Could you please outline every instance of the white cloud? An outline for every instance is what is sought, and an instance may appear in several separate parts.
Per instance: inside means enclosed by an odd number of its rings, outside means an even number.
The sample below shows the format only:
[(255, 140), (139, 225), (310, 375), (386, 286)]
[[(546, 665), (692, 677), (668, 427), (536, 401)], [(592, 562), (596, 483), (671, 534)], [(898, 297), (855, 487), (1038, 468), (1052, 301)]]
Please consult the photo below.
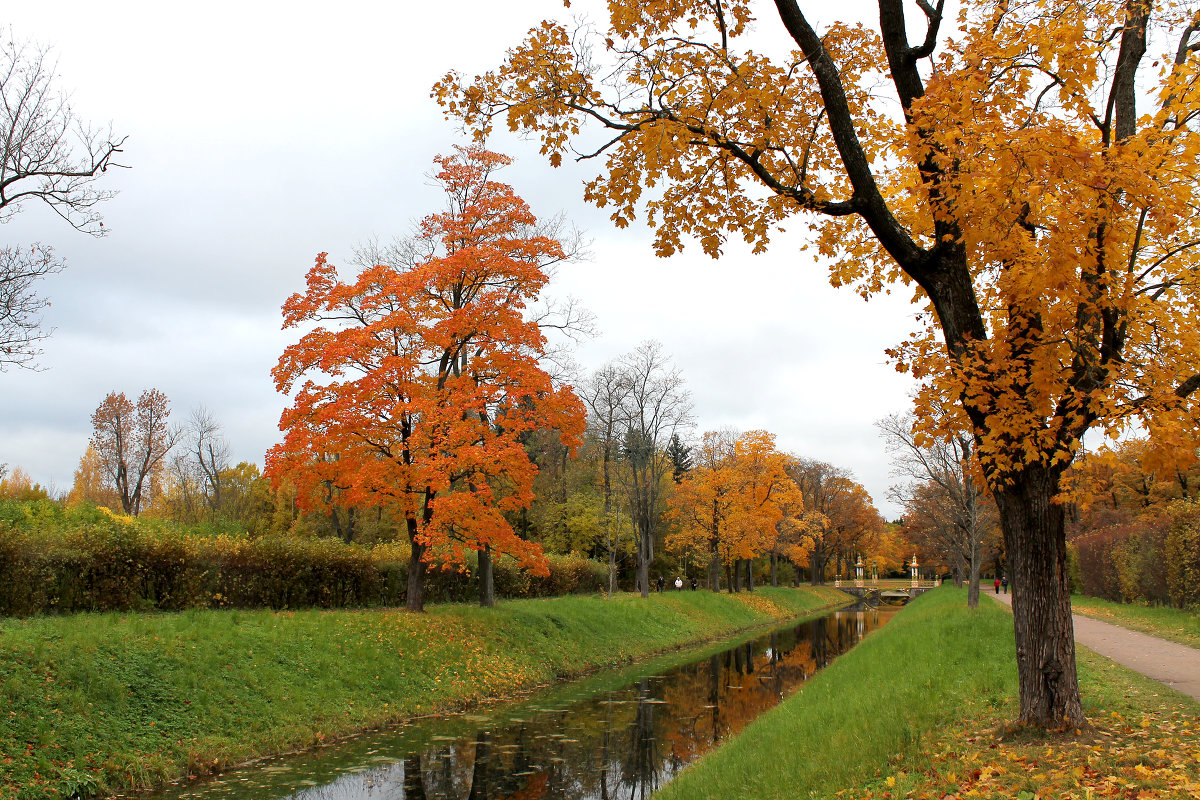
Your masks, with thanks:
[[(289, 338), (279, 330), (279, 305), (297, 289), (319, 250), (343, 264), (359, 241), (401, 234), (439, 202), (425, 180), (434, 154), (451, 149), (456, 133), (427, 95), (432, 82), (451, 67), (470, 75), (492, 67), (540, 18), (564, 15), (560, 0), (501, 3), (459, 0), (430, 4), (233, 2), (179, 5), (150, 2), (87, 3), (59, 0), (12, 6), (8, 15), (15, 35), (53, 45), (61, 78), (81, 116), (130, 134), (123, 160), (133, 169), (112, 171), (105, 181), (122, 193), (103, 209), (110, 235), (100, 241), (75, 233), (46, 211), (30, 208), (0, 230), (8, 242), (40, 240), (53, 244), (68, 261), (68, 270), (43, 284), (54, 303), (46, 320), (58, 330), (45, 347), (44, 372), (11, 371), (0, 375), (0, 461), (21, 465), (38, 480), (66, 488), (90, 433), (90, 415), (107, 392), (160, 388), (170, 396), (178, 420), (202, 403), (224, 424), (238, 459), (257, 461), (276, 439), (281, 400), (268, 374)], [(772, 430), (784, 447), (852, 469), (890, 517), (898, 513), (885, 502), (888, 469), (872, 421), (904, 406), (908, 383), (883, 362), (883, 349), (910, 328), (906, 304), (885, 296), (866, 305), (850, 291), (832, 289), (796, 234), (778, 236), (768, 255), (751, 256), (736, 242), (718, 263), (692, 249), (671, 259), (655, 259), (646, 229), (614, 230), (603, 211), (583, 205), (580, 181), (600, 165), (588, 163), (551, 170), (528, 142), (498, 135), (491, 145), (521, 158), (506, 176), (542, 216), (563, 210), (594, 239), (592, 262), (563, 269), (554, 292), (577, 295), (597, 316), (602, 336), (580, 348), (579, 360), (591, 368), (654, 337), (673, 354), (693, 391), (700, 431), (725, 425)]]

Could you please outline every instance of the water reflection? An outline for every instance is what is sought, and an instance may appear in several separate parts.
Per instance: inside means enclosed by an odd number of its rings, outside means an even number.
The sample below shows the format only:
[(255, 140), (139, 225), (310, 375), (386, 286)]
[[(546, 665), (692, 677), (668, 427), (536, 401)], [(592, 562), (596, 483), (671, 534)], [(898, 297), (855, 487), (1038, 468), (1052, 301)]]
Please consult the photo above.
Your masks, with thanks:
[(273, 800), (644, 800), (700, 755), (738, 731), (895, 613), (896, 609), (859, 607), (781, 629), (657, 674), (644, 674), (621, 688), (596, 690), (597, 680), (584, 681), (578, 697), (560, 689), (541, 699), (495, 711), (491, 717), (458, 717), (387, 731), (318, 752), (272, 761), (225, 774), (220, 780), (161, 794), (159, 798)]

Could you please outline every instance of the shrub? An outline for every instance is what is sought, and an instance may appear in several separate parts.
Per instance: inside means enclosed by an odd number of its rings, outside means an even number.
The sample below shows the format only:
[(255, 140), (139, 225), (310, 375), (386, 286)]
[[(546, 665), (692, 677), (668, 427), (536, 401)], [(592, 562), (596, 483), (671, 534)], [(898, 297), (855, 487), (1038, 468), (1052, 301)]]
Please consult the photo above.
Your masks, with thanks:
[[(23, 616), (50, 612), (158, 610), (216, 607), (279, 609), (396, 606), (406, 601), (408, 545), (389, 543), (369, 548), (331, 539), (246, 536), (184, 529), (161, 521), (135, 519), (92, 507), (66, 508), (51, 502), (20, 503), (0, 500), (0, 616)], [(549, 556), (550, 575), (538, 578), (519, 569), (514, 558), (497, 558), (494, 573), (498, 597), (533, 597), (601, 591), (607, 577), (605, 565), (574, 556)], [(478, 594), (473, 561), (463, 570), (432, 568), (427, 574), (426, 591), (429, 602), (472, 601)]]
[(1080, 562), (1079, 550), (1075, 543), (1069, 542), (1067, 545), (1067, 562), (1068, 578), (1071, 592), (1078, 594), (1083, 593), (1083, 583)]
[(1171, 602), (1181, 608), (1200, 605), (1200, 501), (1182, 501), (1170, 505), (1171, 522), (1165, 543), (1165, 555), (1168, 591)]
[(1169, 561), (1166, 554), (1168, 533), (1171, 525), (1169, 517), (1160, 509), (1149, 509), (1142, 516), (1111, 520), (1107, 525), (1073, 540), (1082, 593), (1115, 601), (1164, 603), (1169, 601), (1168, 579)]

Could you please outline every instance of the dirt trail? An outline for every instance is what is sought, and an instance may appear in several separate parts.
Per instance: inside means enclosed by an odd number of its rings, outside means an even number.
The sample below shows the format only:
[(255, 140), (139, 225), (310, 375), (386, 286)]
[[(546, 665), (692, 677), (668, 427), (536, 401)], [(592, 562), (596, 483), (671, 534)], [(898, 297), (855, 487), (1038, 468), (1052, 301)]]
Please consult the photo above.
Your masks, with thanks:
[[(1200, 700), (1200, 650), (1181, 644), (1073, 613), (1073, 622), (1076, 641), (1092, 650), (1195, 699)], [(987, 596), (1010, 606), (1012, 598), (1009, 594), (996, 594), (987, 590)], [(982, 585), (980, 593), (985, 593)]]

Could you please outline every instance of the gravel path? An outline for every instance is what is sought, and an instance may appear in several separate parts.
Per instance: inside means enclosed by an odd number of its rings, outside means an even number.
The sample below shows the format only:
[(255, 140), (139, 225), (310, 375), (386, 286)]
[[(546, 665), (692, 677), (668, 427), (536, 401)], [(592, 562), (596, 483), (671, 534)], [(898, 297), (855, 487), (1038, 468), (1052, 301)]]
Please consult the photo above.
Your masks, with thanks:
[[(1200, 700), (1200, 650), (1195, 648), (1073, 613), (1075, 640), (1092, 650), (1195, 699)], [(995, 594), (981, 585), (981, 593), (1011, 607), (1011, 594)]]

